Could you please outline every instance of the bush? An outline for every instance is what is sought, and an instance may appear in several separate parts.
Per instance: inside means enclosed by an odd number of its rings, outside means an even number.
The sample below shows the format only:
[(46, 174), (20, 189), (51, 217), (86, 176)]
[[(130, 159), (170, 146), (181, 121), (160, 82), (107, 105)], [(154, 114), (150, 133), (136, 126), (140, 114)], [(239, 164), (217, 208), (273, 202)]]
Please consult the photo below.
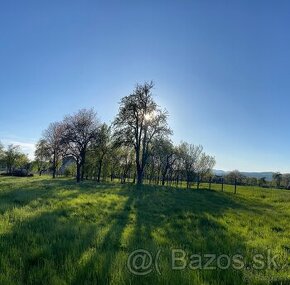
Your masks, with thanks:
[(0, 175), (3, 176), (9, 176), (24, 177), (33, 177), (34, 175), (26, 170), (22, 169), (16, 169), (18, 170), (14, 170), (11, 174), (7, 173), (1, 173)]
[(75, 176), (76, 172), (76, 168), (75, 164), (72, 164), (70, 165), (65, 168), (63, 173), (65, 177)]
[(28, 172), (26, 170), (18, 169), (20, 170), (15, 170), (12, 172), (12, 176), (15, 176), (24, 177), (28, 175)]

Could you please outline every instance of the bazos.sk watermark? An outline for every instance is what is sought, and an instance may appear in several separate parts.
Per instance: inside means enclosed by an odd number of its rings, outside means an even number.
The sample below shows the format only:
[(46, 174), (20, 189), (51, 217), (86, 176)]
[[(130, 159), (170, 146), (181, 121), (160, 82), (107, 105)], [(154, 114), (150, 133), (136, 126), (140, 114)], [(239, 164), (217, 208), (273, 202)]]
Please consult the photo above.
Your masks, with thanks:
[[(271, 269), (282, 270), (287, 267), (287, 263), (285, 261), (282, 265), (280, 255), (272, 254), (270, 248), (265, 254), (258, 253), (252, 256), (251, 260), (244, 258), (244, 256), (240, 254), (235, 254), (231, 255), (227, 254), (216, 254), (212, 253), (198, 254), (191, 254), (182, 249), (172, 249), (170, 253), (170, 265), (172, 270), (180, 271), (181, 270), (218, 270), (216, 269), (226, 270), (231, 268), (235, 270), (249, 269), (260, 270)], [(143, 276), (154, 272), (161, 275), (163, 270), (160, 267), (160, 260), (162, 256), (162, 251), (160, 250), (154, 253), (144, 249), (137, 249), (130, 253), (127, 260), (127, 267), (130, 273)]]

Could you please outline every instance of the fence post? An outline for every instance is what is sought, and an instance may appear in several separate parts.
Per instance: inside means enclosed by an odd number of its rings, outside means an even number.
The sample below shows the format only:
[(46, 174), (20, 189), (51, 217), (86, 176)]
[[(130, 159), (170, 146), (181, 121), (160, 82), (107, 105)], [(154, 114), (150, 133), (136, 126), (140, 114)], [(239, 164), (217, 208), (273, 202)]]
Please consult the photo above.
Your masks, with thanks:
[(237, 184), (237, 178), (235, 178), (235, 183), (234, 194), (236, 194)]

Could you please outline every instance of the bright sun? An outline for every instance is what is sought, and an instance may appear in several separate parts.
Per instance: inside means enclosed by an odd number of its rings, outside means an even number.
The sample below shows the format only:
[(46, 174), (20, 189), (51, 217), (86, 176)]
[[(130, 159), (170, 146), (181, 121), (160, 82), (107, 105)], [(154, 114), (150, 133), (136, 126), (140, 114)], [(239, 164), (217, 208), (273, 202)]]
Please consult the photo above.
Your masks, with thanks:
[(148, 113), (146, 114), (145, 114), (144, 118), (147, 122), (148, 121), (152, 118), (152, 114)]
[(144, 116), (145, 121), (149, 121), (153, 119), (155, 115), (155, 113), (153, 112), (148, 112), (150, 113), (146, 113)]

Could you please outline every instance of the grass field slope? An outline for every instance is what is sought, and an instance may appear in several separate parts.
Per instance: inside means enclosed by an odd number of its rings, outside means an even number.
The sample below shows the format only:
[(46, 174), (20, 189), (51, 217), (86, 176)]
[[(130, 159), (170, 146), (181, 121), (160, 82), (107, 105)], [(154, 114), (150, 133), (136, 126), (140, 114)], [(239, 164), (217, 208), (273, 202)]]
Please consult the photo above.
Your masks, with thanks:
[[(1, 177), (0, 182), (0, 284), (167, 284), (290, 284), (289, 261), (288, 255), (290, 251), (290, 191), (243, 187), (239, 187), (236, 196), (232, 192), (232, 186), (225, 186), (225, 191), (221, 193), (219, 185), (212, 185), (212, 190), (202, 189), (179, 189), (145, 185), (141, 187), (128, 184), (98, 184), (94, 182), (83, 182), (79, 184), (67, 179), (33, 178), (21, 178)], [(144, 268), (136, 266), (138, 272), (133, 272), (128, 261), (132, 252), (141, 249), (152, 254), (153, 266), (146, 274), (141, 275), (139, 270)], [(198, 255), (202, 260), (202, 264), (198, 263)], [(142, 265), (142, 258), (137, 261)]]

